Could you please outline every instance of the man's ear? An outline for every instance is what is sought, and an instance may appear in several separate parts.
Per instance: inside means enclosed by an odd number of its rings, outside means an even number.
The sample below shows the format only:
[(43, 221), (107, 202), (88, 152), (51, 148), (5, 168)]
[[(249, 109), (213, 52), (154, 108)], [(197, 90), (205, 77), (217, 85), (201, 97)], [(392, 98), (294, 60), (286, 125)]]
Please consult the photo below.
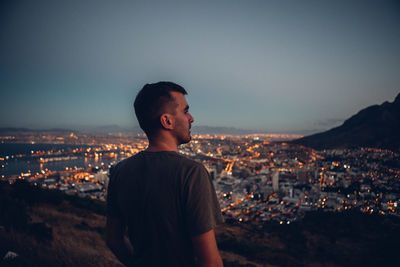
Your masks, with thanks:
[(172, 114), (165, 113), (160, 116), (160, 122), (162, 126), (166, 129), (170, 130), (174, 129), (175, 123), (173, 116), (170, 115)]

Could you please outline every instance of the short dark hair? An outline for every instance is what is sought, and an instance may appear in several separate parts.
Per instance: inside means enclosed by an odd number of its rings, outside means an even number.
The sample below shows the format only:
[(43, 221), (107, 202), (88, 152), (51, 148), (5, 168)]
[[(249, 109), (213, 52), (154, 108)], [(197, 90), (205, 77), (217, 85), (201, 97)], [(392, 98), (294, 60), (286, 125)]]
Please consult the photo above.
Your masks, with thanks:
[(179, 92), (185, 95), (187, 94), (186, 90), (181, 86), (172, 82), (163, 81), (151, 84), (147, 84), (140, 90), (135, 99), (134, 104), (135, 113), (138, 120), (140, 126), (145, 133), (148, 137), (154, 134), (157, 130), (161, 128), (161, 124), (159, 119), (162, 114), (165, 113), (167, 108), (170, 103), (175, 101), (174, 97), (169, 93), (172, 91)]

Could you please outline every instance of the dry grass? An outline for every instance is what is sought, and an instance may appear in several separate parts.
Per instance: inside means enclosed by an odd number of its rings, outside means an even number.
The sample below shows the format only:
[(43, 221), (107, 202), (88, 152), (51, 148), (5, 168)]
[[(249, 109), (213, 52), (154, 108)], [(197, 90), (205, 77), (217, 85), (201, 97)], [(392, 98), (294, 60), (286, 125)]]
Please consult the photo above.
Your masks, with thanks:
[(30, 208), (29, 212), (32, 222), (43, 222), (48, 226), (52, 228), (52, 240), (43, 241), (39, 241), (29, 234), (12, 231), (7, 233), (7, 237), (14, 250), (18, 251), (22, 257), (26, 257), (28, 262), (32, 260), (58, 266), (122, 266), (111, 252), (106, 246), (103, 236), (103, 231), (105, 224), (105, 217), (88, 211), (79, 209), (71, 206), (66, 201), (60, 205), (39, 204)]
[[(28, 262), (34, 262), (49, 266), (111, 266), (122, 266), (106, 245), (104, 239), (104, 228), (106, 221), (105, 216), (100, 215), (87, 210), (77, 208), (65, 201), (59, 205), (47, 204), (37, 204), (29, 207), (28, 212), (32, 223), (38, 223), (42, 222), (52, 228), (52, 240), (48, 240), (42, 241), (29, 234), (21, 232), (11, 231), (0, 237), (4, 241), (9, 244), (8, 249), (16, 252)], [(223, 259), (229, 262), (234, 262), (245, 265), (250, 263), (253, 266), (264, 266), (248, 260), (244, 257), (231, 252), (221, 251)], [(225, 229), (230, 232), (232, 236), (239, 235), (240, 231), (235, 225)], [(217, 232), (224, 232), (224, 226), (221, 226)]]

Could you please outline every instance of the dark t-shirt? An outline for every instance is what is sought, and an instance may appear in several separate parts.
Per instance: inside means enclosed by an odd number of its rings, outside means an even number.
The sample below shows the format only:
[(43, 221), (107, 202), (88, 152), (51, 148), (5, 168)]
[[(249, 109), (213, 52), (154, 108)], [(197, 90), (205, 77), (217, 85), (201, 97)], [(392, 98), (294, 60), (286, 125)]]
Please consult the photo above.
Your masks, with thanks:
[(195, 266), (195, 260), (191, 236), (207, 232), (212, 229), (218, 223), (222, 222), (220, 209), (213, 185), (207, 171), (203, 165), (172, 151), (152, 152), (143, 151), (134, 156), (120, 162), (114, 169), (111, 174), (107, 198), (107, 210), (108, 216), (116, 217), (122, 219), (127, 225), (129, 238), (134, 248), (134, 256), (132, 260), (132, 266)]

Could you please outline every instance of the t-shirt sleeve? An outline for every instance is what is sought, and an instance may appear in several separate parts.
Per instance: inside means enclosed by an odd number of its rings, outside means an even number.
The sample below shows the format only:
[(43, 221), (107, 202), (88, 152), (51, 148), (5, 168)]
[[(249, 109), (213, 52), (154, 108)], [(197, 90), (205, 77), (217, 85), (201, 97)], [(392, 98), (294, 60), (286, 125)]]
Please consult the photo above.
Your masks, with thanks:
[(110, 175), (107, 192), (106, 212), (107, 216), (114, 217), (121, 217), (121, 214), (120, 209), (118, 205), (117, 196), (118, 198), (117, 181), (118, 169), (119, 165), (116, 165), (110, 173)]
[(211, 230), (218, 224), (223, 222), (220, 208), (214, 187), (207, 171), (202, 165), (196, 165), (189, 174), (185, 188), (185, 209), (187, 224), (192, 235), (202, 234)]

